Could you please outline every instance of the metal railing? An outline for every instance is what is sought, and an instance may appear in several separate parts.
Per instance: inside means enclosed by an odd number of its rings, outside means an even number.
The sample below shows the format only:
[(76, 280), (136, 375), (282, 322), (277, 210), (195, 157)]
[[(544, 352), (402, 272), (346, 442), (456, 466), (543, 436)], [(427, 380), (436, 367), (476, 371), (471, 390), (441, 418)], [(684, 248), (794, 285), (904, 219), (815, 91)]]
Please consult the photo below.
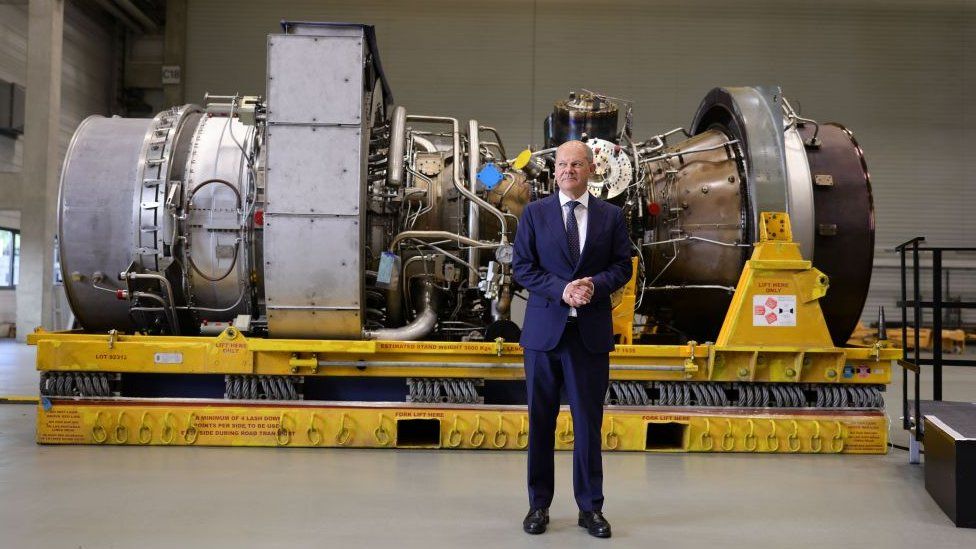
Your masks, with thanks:
[[(914, 443), (920, 442), (924, 435), (921, 420), (920, 374), (922, 366), (932, 366), (933, 401), (942, 401), (943, 366), (976, 366), (976, 359), (947, 359), (943, 357), (943, 311), (949, 309), (976, 309), (976, 301), (943, 301), (943, 252), (976, 252), (976, 247), (920, 247), (925, 237), (917, 237), (895, 247), (900, 255), (901, 287), (901, 298), (900, 302), (903, 357), (897, 362), (903, 367), (902, 378), (903, 429), (911, 431), (914, 424)], [(931, 300), (923, 300), (921, 293), (920, 273), (921, 267), (919, 259), (922, 253), (931, 253), (932, 285)], [(931, 331), (932, 357), (921, 357), (921, 332), (925, 310), (932, 310), (932, 327)], [(914, 372), (914, 417), (910, 413), (908, 403), (908, 371)], [(907, 281), (907, 253), (912, 256), (912, 299), (908, 300)], [(910, 358), (907, 331), (909, 326), (908, 309), (912, 309), (913, 347)]]

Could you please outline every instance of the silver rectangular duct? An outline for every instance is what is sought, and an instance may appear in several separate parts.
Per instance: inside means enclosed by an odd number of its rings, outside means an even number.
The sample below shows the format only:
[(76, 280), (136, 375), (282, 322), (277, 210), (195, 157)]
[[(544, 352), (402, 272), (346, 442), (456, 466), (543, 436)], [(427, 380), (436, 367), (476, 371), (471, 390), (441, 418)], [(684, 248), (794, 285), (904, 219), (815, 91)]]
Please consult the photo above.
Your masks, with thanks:
[(362, 336), (362, 266), (365, 172), (364, 70), (367, 46), (362, 26), (295, 25), (288, 27), (289, 34), (271, 35), (268, 42), (267, 119), (266, 149), (267, 157), (264, 257), (265, 288), (269, 333), (275, 337), (348, 339)]

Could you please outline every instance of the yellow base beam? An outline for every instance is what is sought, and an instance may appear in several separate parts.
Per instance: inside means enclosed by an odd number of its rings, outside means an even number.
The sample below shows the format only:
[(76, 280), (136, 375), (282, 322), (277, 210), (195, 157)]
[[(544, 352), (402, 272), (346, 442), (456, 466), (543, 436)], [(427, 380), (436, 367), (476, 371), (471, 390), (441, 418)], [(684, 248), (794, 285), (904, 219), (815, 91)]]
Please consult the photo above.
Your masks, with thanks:
[[(206, 400), (118, 399), (93, 400), (45, 400), (37, 411), (37, 443), (50, 444), (253, 446), (383, 448), (524, 449), (528, 442), (528, 422), (524, 406), (475, 407), (460, 405), (414, 405), (399, 403), (339, 403), (317, 402), (286, 404), (248, 403)], [(887, 451), (887, 419), (881, 411), (843, 411), (792, 409), (627, 408), (607, 406), (601, 432), (605, 451), (883, 454)], [(567, 450), (573, 448), (573, 423), (568, 409), (564, 408), (559, 415), (556, 432), (556, 449)]]
[[(215, 337), (187, 337), (36, 332), (28, 336), (28, 343), (37, 346), (37, 369), (41, 371), (65, 371), (183, 374), (234, 374), (366, 377), (442, 377), (502, 380), (523, 379), (522, 352), (518, 344), (499, 342), (356, 341), (247, 338), (232, 328)], [(801, 346), (743, 345), (721, 347), (691, 342), (684, 345), (618, 345), (611, 355), (611, 379), (653, 381), (722, 381), (887, 384), (891, 381), (892, 361), (901, 357), (899, 349), (878, 347), (814, 348)]]

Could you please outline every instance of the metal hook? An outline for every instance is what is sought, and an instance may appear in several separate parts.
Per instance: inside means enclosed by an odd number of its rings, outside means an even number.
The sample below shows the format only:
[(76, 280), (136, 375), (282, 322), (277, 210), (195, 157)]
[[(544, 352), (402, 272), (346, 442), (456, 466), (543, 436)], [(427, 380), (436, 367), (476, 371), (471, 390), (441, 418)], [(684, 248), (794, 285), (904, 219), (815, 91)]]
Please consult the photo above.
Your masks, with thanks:
[(462, 436), (460, 431), (458, 428), (458, 417), (456, 414), (454, 417), (452, 429), (448, 432), (447, 443), (448, 447), (452, 448), (456, 448), (460, 446), (462, 440)]
[[(504, 431), (504, 422), (502, 414), (498, 414), (498, 428), (494, 434), (492, 443), (495, 448), (502, 448), (506, 445), (508, 441), (508, 437), (507, 432)], [(499, 443), (499, 439), (503, 440)]]
[(310, 443), (314, 446), (318, 446), (323, 440), (323, 435), (321, 431), (315, 427), (315, 421), (317, 417), (316, 413), (314, 412), (311, 414), (309, 426), (306, 431), (306, 435)]
[(575, 439), (575, 435), (571, 428), (571, 419), (568, 415), (564, 420), (564, 424), (565, 426), (563, 431), (559, 433), (559, 438), (561, 443), (566, 444), (570, 444), (574, 443)]
[[(798, 425), (796, 421), (792, 420), (793, 429), (792, 433), (788, 435), (787, 439), (788, 443), (788, 448), (790, 452), (796, 452), (800, 450), (801, 445), (798, 436)], [(794, 442), (796, 443), (794, 447)]]
[(813, 452), (818, 453), (821, 451), (823, 445), (820, 433), (820, 424), (819, 420), (815, 420), (814, 423), (815, 429), (815, 433), (811, 437), (811, 448)]
[(288, 445), (291, 441), (292, 433), (285, 425), (287, 417), (286, 413), (282, 412), (280, 416), (278, 428), (275, 434), (276, 442), (279, 446)]
[(101, 444), (105, 442), (108, 438), (108, 434), (105, 429), (100, 423), (100, 419), (103, 411), (98, 411), (96, 414), (93, 426), (92, 427), (92, 438), (96, 443)]
[(835, 434), (832, 439), (832, 447), (835, 453), (841, 453), (845, 446), (845, 440), (843, 434), (843, 425), (838, 421), (834, 421), (837, 430)]
[(472, 445), (476, 447), (480, 447), (483, 443), (485, 439), (485, 433), (481, 427), (481, 419), (480, 415), (476, 415), (476, 426), (469, 439), (469, 441)]
[(733, 450), (735, 443), (734, 435), (733, 431), (733, 427), (730, 419), (726, 419), (727, 425), (726, 431), (723, 435), (722, 448), (725, 451), (729, 451)]
[[(708, 418), (704, 418), (705, 422), (705, 426), (703, 431), (700, 437), (700, 442), (701, 446), (704, 451), (709, 451), (713, 449), (714, 445), (714, 441), (711, 436), (710, 431), (710, 422)], [(706, 446), (706, 440), (708, 443)]]
[(619, 445), (619, 436), (616, 434), (615, 429), (614, 417), (611, 415), (609, 429), (607, 433), (605, 441), (606, 447), (610, 450), (616, 450)]
[(386, 446), (391, 442), (392, 438), (389, 434), (387, 430), (383, 426), (384, 413), (380, 413), (378, 419), (378, 425), (376, 429), (374, 429), (374, 436), (377, 442), (382, 446)]
[(779, 449), (779, 440), (776, 435), (777, 426), (775, 420), (769, 420), (771, 427), (771, 432), (766, 436), (767, 446), (768, 450), (775, 452)]
[(118, 416), (117, 423), (114, 434), (115, 434), (115, 441), (120, 444), (126, 444), (128, 437), (128, 429), (123, 422), (126, 414), (125, 410), (121, 410)]
[[(141, 444), (147, 444), (151, 442), (152, 436), (152, 430), (151, 426), (147, 420), (148, 412), (149, 411), (145, 411), (142, 415), (140, 422), (140, 426), (138, 438), (138, 442)], [(146, 437), (142, 436), (146, 433)]]
[(184, 433), (184, 439), (187, 443), (192, 445), (196, 442), (198, 435), (198, 431), (195, 425), (195, 413), (191, 411), (188, 415), (187, 420), (187, 427)]
[[(526, 420), (525, 416), (521, 416), (520, 428), (516, 436), (516, 446), (520, 449), (525, 449), (528, 445), (528, 432), (525, 427)], [(522, 441), (524, 437), (524, 445)]]
[(170, 444), (173, 440), (174, 436), (174, 430), (169, 420), (172, 414), (170, 412), (166, 412), (163, 419), (163, 425), (161, 433), (161, 441), (166, 444)]
[(744, 446), (746, 450), (751, 452), (757, 450), (758, 442), (755, 435), (755, 425), (753, 420), (749, 418), (748, 422), (749, 430), (746, 434), (744, 438)]
[(336, 442), (341, 446), (345, 446), (349, 441), (352, 436), (351, 431), (345, 427), (346, 414), (344, 413), (341, 415), (339, 427), (335, 438)]

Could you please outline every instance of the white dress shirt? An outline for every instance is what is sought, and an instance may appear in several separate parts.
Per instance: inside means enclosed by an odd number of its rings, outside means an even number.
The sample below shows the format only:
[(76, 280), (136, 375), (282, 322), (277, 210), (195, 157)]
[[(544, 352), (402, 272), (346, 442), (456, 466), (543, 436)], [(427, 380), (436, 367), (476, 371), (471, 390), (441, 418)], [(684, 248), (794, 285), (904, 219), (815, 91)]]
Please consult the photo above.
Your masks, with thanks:
[[(575, 199), (579, 204), (575, 209), (574, 213), (576, 218), (579, 234), (580, 254), (582, 255), (585, 245), (587, 230), (587, 219), (589, 192), (584, 192), (579, 198)], [(563, 223), (565, 228), (569, 209), (567, 203), (573, 199), (561, 191), (557, 194), (560, 202)], [(577, 309), (571, 306), (569, 315), (574, 317), (577, 316)]]

